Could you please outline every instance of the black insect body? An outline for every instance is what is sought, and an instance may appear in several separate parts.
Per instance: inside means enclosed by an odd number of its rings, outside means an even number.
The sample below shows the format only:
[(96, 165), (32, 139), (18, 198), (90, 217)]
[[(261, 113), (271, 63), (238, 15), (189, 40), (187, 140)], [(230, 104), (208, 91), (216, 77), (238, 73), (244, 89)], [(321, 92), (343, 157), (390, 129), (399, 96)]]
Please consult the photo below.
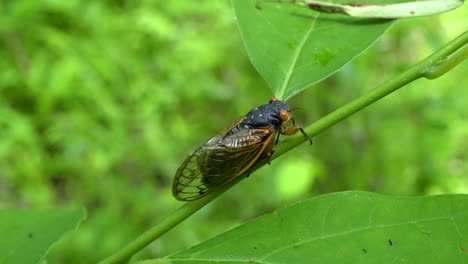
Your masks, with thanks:
[(255, 108), (250, 111), (243, 117), (218, 135), (212, 138), (186, 158), (176, 173), (173, 185), (173, 194), (178, 200), (189, 201), (195, 200), (207, 195), (219, 187), (231, 181), (238, 176), (243, 174), (257, 162), (272, 155), (275, 149), (275, 145), (272, 140), (276, 134), (290, 135), (300, 131), (312, 142), (302, 128), (294, 125), (294, 119), (290, 114), (288, 105), (273, 97), (268, 103)]

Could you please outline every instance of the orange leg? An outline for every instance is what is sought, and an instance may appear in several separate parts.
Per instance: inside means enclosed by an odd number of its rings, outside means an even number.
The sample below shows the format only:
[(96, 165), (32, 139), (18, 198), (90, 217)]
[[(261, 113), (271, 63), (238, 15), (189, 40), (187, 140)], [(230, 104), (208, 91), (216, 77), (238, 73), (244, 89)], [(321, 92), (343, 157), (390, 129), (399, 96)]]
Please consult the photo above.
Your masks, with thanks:
[(292, 119), (293, 125), (294, 123), (294, 119), (291, 118), (291, 117), (287, 119), (289, 120), (284, 121), (282, 126), (281, 127), (280, 133), (284, 135), (291, 135), (297, 132), (297, 131), (301, 131), (302, 135), (307, 138), (310, 142), (310, 144), (312, 144), (312, 140), (302, 128), (297, 126), (286, 127)]
[(299, 127), (293, 126), (291, 127), (290, 127), (282, 129), (281, 133), (285, 135), (291, 135), (296, 133), (299, 129)]

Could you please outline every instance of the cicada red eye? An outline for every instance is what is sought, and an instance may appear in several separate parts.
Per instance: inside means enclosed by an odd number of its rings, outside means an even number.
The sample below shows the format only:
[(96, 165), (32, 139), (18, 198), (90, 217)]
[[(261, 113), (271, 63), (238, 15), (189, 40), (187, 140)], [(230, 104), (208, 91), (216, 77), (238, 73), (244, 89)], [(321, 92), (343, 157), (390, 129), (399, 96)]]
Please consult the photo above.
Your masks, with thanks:
[(289, 114), (287, 110), (283, 109), (281, 109), (280, 112), (280, 119), (284, 121), (288, 120), (289, 118)]

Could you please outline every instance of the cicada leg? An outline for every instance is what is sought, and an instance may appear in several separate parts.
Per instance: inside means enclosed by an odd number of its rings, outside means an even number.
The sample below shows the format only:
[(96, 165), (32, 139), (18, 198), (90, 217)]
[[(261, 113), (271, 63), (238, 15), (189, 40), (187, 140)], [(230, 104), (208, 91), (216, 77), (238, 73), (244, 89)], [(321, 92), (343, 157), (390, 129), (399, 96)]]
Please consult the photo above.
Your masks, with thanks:
[(266, 161), (270, 166), (271, 164), (271, 158), (274, 153), (276, 150), (276, 144), (272, 142), (271, 143), (267, 148), (269, 148), (261, 155), (263, 155), (262, 159), (266, 159)]
[[(302, 128), (298, 126), (295, 126), (295, 124), (294, 120), (290, 115), (287, 120), (283, 121), (282, 125), (280, 129), (280, 133), (286, 135), (290, 135), (294, 134), (298, 131), (300, 131), (310, 142), (311, 145), (313, 143), (312, 140)], [(290, 123), (291, 122), (292, 122), (292, 126), (287, 127)]]

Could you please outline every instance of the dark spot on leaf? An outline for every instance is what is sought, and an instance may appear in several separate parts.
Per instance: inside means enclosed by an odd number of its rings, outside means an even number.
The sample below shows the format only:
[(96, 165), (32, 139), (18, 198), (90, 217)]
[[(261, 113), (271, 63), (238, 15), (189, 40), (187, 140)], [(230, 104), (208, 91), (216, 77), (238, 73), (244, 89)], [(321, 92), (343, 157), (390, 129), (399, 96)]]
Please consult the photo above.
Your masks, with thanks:
[(422, 233), (428, 236), (430, 235), (430, 233), (426, 231), (422, 231)]
[(410, 14), (413, 15), (416, 13), (414, 11), (410, 11)]
[(461, 251), (465, 253), (466, 251), (466, 249), (462, 247), (461, 250)]
[(258, 249), (256, 248), (258, 247), (253, 247), (254, 250)]
[(367, 253), (367, 250), (363, 248), (362, 251), (365, 253)]
[(391, 247), (393, 244), (393, 243), (391, 239), (388, 240), (388, 241)]
[(33, 235), (30, 231), (28, 234), (28, 238), (31, 239), (32, 239)]
[(257, 4), (255, 7), (257, 10), (262, 10), (262, 7), (261, 6)]
[(287, 44), (289, 49), (294, 50), (296, 49), (297, 45), (295, 42), (288, 42)]

